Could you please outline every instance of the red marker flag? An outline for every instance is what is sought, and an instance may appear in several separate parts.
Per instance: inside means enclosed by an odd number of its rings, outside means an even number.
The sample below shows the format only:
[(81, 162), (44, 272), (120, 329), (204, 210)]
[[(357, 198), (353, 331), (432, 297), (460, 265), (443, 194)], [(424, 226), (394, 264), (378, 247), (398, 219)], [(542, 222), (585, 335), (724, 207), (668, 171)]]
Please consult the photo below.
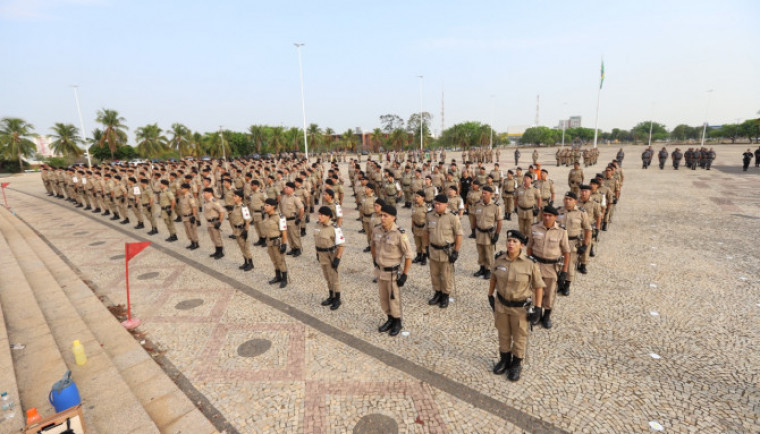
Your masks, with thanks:
[(145, 242), (125, 243), (125, 251), (126, 261), (128, 261), (135, 256), (140, 252), (151, 244), (150, 240)]
[(6, 188), (9, 184), (9, 182), (5, 182), (0, 185), (2, 188)]

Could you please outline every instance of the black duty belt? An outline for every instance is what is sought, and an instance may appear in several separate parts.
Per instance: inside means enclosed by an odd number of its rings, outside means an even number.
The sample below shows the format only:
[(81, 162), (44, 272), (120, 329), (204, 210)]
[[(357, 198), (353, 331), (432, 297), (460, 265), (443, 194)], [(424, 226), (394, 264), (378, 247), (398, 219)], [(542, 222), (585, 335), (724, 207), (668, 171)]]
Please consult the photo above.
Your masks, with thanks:
[(387, 272), (389, 272), (398, 271), (400, 267), (400, 263), (396, 265), (391, 267), (380, 267), (382, 271)]
[(169, 206), (167, 207), (162, 207), (160, 208), (164, 211), (169, 212), (171, 211), (171, 207)]
[(477, 231), (485, 233), (488, 233), (494, 230), (494, 228), (482, 229), (478, 227), (476, 227)]
[(286, 221), (293, 221), (297, 218), (295, 217), (290, 217), (286, 218)]
[(430, 246), (434, 248), (439, 250), (443, 250), (448, 248), (452, 246), (452, 244), (451, 243), (444, 245), (437, 245), (433, 243), (430, 243)]
[(519, 208), (523, 210), (531, 210), (534, 208), (532, 207), (526, 207), (520, 206), (518, 205)]
[(532, 301), (530, 299), (513, 301), (506, 300), (505, 298), (501, 296), (501, 294), (497, 292), (496, 294), (501, 304), (507, 307), (524, 307), (530, 305)]
[(232, 205), (225, 205), (224, 207), (228, 212), (233, 210), (234, 208), (234, 206)]
[(318, 252), (330, 252), (334, 251), (337, 247), (338, 246), (333, 246), (331, 247), (324, 248), (320, 247), (315, 247)]
[(555, 264), (559, 262), (560, 258), (558, 258), (551, 260), (547, 259), (534, 255), (533, 254), (533, 258), (535, 258), (537, 262), (544, 264)]
[(240, 225), (234, 225), (233, 227), (237, 229), (242, 229), (240, 230), (244, 229), (245, 225), (246, 224), (242, 224)]
[(213, 218), (207, 221), (210, 223), (214, 223), (219, 222), (219, 218), (217, 217), (218, 218)]
[(193, 216), (192, 212), (191, 214), (184, 214), (183, 217), (191, 217)]
[(580, 238), (580, 236), (575, 236), (571, 237), (568, 237), (568, 240), (572, 241), (575, 240), (579, 240)]
[(267, 240), (270, 241), (280, 240), (281, 238), (281, 236), (276, 236), (278, 237), (268, 237)]
[(363, 212), (363, 216), (366, 217), (372, 217), (373, 213), (368, 213), (370, 214), (364, 213)]
[(425, 226), (424, 222), (423, 224), (421, 224), (413, 223), (414, 226), (418, 228), (424, 228)]

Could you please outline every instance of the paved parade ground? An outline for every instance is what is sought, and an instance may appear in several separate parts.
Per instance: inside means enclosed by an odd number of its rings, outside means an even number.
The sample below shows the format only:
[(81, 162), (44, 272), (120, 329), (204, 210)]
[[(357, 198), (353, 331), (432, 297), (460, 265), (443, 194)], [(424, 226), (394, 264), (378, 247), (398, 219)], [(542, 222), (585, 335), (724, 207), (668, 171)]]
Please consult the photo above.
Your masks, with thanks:
[[(253, 247), (254, 271), (242, 272), (240, 252), (224, 224), (225, 257), (217, 261), (208, 257), (214, 251), (205, 230), (199, 232), (201, 248), (190, 252), (182, 229), (176, 244), (163, 241), (168, 235), (161, 221), (157, 236), (73, 207), (69, 202), (46, 195), (38, 172), (8, 178), (7, 201), (12, 210), (52, 246), (107, 303), (126, 305), (123, 243), (149, 240), (154, 243), (130, 262), (131, 312), (142, 320), (141, 335), (155, 352), (155, 358), (221, 432), (460, 432), (464, 433), (551, 432), (647, 432), (661, 425), (665, 432), (760, 432), (760, 172), (752, 163), (749, 172), (741, 172), (741, 155), (748, 145), (716, 146), (717, 158), (711, 170), (658, 169), (656, 160), (648, 170), (641, 169), (641, 147), (628, 146), (623, 164), (625, 181), (612, 226), (603, 233), (587, 275), (577, 274), (569, 297), (558, 297), (551, 331), (538, 327), (531, 332), (522, 379), (514, 384), (490, 372), (499, 355), (497, 337), (487, 300), (488, 282), (471, 276), (478, 268), (475, 241), (465, 237), (455, 273), (455, 289), (448, 309), (427, 305), (432, 294), (429, 268), (414, 264), (402, 292), (404, 331), (394, 338), (376, 331), (385, 318), (379, 307), (377, 285), (372, 283), (372, 266), (350, 192), (346, 192), (344, 225), (347, 247), (341, 263), (342, 305), (336, 312), (319, 305), (328, 292), (314, 253), (313, 216), (304, 239), (304, 254), (298, 258), (286, 257), (291, 282), (284, 290), (266, 283), (275, 274), (265, 249)], [(557, 185), (557, 203), (567, 189), (568, 167), (555, 168), (554, 148), (540, 149), (542, 164)], [(583, 169), (587, 180), (613, 158), (619, 147), (602, 147), (598, 165)], [(518, 228), (515, 219), (504, 222), (498, 250), (506, 249), (504, 231)], [(501, 170), (513, 169), (512, 149), (501, 153)], [(410, 229), (410, 211), (399, 207), (399, 226)], [(531, 150), (523, 149), (521, 167), (528, 168)], [(470, 223), (463, 220), (466, 236)]]

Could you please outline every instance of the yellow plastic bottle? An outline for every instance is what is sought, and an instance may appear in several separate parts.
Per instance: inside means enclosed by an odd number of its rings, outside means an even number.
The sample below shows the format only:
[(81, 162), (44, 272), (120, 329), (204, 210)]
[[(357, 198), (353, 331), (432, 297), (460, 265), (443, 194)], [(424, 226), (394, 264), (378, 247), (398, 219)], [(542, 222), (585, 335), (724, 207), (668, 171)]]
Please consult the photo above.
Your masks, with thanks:
[(84, 347), (78, 339), (73, 342), (72, 352), (73, 351), (75, 359), (77, 365), (82, 365), (86, 364), (87, 360)]

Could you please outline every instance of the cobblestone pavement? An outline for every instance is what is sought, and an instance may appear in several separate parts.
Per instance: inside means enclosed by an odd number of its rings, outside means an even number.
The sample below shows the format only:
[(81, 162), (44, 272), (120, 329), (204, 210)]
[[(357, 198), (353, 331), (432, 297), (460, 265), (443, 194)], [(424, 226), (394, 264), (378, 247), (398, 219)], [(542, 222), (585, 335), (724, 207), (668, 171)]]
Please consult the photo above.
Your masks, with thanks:
[[(133, 311), (143, 322), (141, 328), (171, 362), (238, 432), (504, 432), (541, 431), (596, 432), (647, 432), (654, 421), (668, 432), (760, 432), (760, 356), (756, 350), (760, 331), (760, 224), (760, 170), (741, 173), (740, 156), (747, 145), (718, 147), (718, 159), (711, 171), (640, 169), (641, 147), (626, 147), (624, 190), (610, 230), (602, 233), (597, 257), (589, 265), (589, 275), (577, 275), (570, 297), (560, 297), (551, 331), (536, 329), (531, 335), (522, 381), (514, 384), (489, 372), (498, 355), (495, 328), (486, 300), (487, 282), (470, 276), (477, 270), (474, 242), (466, 238), (456, 269), (456, 290), (448, 310), (426, 305), (431, 293), (428, 268), (415, 265), (402, 292), (406, 336), (390, 337), (375, 330), (382, 320), (370, 263), (349, 194), (346, 198), (344, 231), (349, 243), (341, 265), (344, 305), (336, 312), (318, 305), (328, 292), (314, 258), (311, 229), (304, 239), (305, 256), (287, 259), (292, 283), (283, 291), (265, 283), (274, 274), (265, 249), (253, 248), (255, 269), (247, 274), (236, 268), (243, 262), (236, 244), (224, 236), (226, 257), (217, 262), (207, 257), (213, 250), (204, 231), (200, 249), (188, 252), (182, 230), (179, 243), (165, 243), (166, 231), (161, 223), (156, 237), (75, 208), (63, 200), (45, 197), (38, 173), (9, 178), (8, 200), (13, 210), (67, 257), (96, 288), (114, 303), (125, 303), (124, 242), (151, 240), (154, 244), (129, 262)], [(545, 166), (557, 184), (558, 200), (566, 189), (567, 168), (554, 168), (553, 150), (540, 150)], [(608, 161), (618, 149), (602, 147), (600, 161)], [(399, 209), (400, 225), (409, 227), (409, 210)], [(511, 152), (504, 152), (501, 160), (503, 169), (511, 168)], [(587, 178), (603, 167), (584, 168)], [(517, 228), (513, 220), (503, 230)]]

